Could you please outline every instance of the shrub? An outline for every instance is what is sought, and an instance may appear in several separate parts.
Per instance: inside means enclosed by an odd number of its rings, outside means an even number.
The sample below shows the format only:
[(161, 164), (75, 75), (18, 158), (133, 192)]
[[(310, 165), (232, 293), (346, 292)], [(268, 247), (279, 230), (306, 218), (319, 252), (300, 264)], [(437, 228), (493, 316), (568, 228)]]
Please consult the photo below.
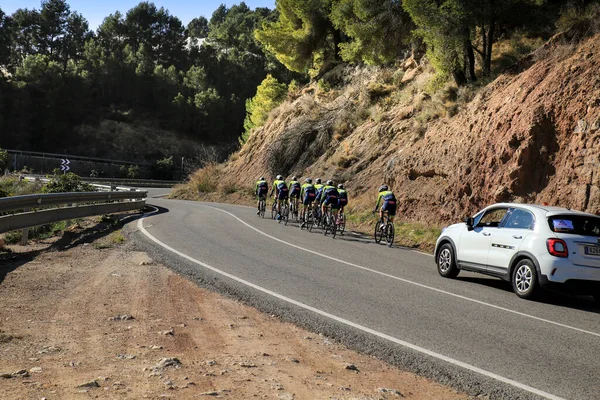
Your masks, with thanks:
[(8, 167), (8, 155), (7, 151), (3, 150), (0, 147), (0, 175), (2, 175), (7, 167)]
[(288, 88), (286, 84), (280, 82), (270, 74), (261, 82), (257, 89), (256, 95), (252, 98), (246, 101), (246, 108), (247, 116), (244, 122), (245, 131), (239, 139), (241, 145), (245, 144), (248, 139), (252, 129), (259, 127), (265, 124), (268, 119), (269, 113), (283, 101), (288, 93)]
[(50, 178), (50, 182), (46, 183), (41, 189), (42, 193), (51, 193), (74, 192), (89, 192), (96, 191), (94, 187), (87, 183), (83, 182), (79, 176), (71, 172), (67, 173), (62, 173), (57, 168)]
[[(154, 179), (169, 180), (173, 179), (174, 165), (173, 156), (159, 160), (155, 161), (157, 162), (152, 167)], [(129, 173), (129, 170), (126, 171)]]

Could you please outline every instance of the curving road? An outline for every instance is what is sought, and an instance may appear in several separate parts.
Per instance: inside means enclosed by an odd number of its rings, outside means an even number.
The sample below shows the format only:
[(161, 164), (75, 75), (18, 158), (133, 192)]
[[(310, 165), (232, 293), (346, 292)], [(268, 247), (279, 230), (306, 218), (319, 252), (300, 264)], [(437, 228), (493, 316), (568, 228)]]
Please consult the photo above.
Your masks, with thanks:
[(351, 347), (472, 394), (482, 394), (494, 398), (600, 399), (600, 309), (590, 298), (549, 295), (538, 302), (520, 300), (512, 292), (508, 284), (494, 279), (462, 272), (456, 280), (443, 279), (438, 275), (431, 256), (410, 250), (376, 245), (371, 238), (350, 234), (334, 238), (300, 230), (295, 223), (285, 226), (269, 219), (259, 219), (252, 208), (231, 205), (188, 202), (153, 198), (147, 202), (160, 208), (156, 213), (147, 215), (136, 223), (138, 242), (156, 258), (204, 286), (211, 287), (236, 297), (264, 311), (337, 339)]

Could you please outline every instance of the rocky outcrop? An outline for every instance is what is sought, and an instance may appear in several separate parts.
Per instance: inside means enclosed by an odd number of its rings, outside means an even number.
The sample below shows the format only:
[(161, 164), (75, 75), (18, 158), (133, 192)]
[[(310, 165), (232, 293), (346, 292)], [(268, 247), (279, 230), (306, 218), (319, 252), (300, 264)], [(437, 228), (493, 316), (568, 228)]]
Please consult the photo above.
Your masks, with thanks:
[[(416, 115), (431, 98), (414, 96), (411, 104), (399, 104), (391, 110), (378, 112), (377, 107), (372, 107), (370, 117), (355, 126), (353, 117), (363, 96), (357, 86), (359, 81), (368, 86), (368, 79), (358, 73), (347, 75), (348, 85), (333, 101), (308, 100), (306, 95), (286, 104), (264, 128), (256, 132), (237, 157), (226, 166), (227, 176), (239, 183), (247, 183), (262, 174), (278, 173), (330, 177), (346, 183), (354, 199), (369, 201), (375, 196), (374, 191), (384, 180), (391, 185), (400, 198), (400, 213), (405, 217), (431, 222), (445, 222), (458, 219), (494, 202), (507, 201), (548, 203), (600, 214), (600, 37), (594, 36), (575, 45), (562, 35), (554, 38), (536, 52), (478, 92), (470, 102), (461, 105), (458, 113), (423, 122)], [(412, 64), (406, 70), (411, 72), (421, 68)], [(410, 80), (420, 79), (418, 74)]]

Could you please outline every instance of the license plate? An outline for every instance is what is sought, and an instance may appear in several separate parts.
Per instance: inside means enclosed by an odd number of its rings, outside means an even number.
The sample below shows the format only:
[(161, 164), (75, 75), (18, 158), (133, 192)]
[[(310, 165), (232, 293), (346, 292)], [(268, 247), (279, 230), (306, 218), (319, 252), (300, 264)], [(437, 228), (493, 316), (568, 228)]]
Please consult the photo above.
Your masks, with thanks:
[(600, 247), (592, 246), (585, 246), (585, 254), (588, 255), (600, 256)]

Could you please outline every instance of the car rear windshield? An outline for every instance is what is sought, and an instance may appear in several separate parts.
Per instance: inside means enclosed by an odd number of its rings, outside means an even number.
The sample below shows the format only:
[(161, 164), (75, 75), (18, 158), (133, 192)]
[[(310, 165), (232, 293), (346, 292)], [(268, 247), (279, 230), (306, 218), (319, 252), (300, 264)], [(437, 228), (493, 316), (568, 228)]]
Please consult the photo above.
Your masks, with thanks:
[(556, 215), (548, 218), (550, 228), (553, 232), (560, 233), (565, 233), (589, 236), (600, 237), (600, 218), (598, 217), (572, 215)]

